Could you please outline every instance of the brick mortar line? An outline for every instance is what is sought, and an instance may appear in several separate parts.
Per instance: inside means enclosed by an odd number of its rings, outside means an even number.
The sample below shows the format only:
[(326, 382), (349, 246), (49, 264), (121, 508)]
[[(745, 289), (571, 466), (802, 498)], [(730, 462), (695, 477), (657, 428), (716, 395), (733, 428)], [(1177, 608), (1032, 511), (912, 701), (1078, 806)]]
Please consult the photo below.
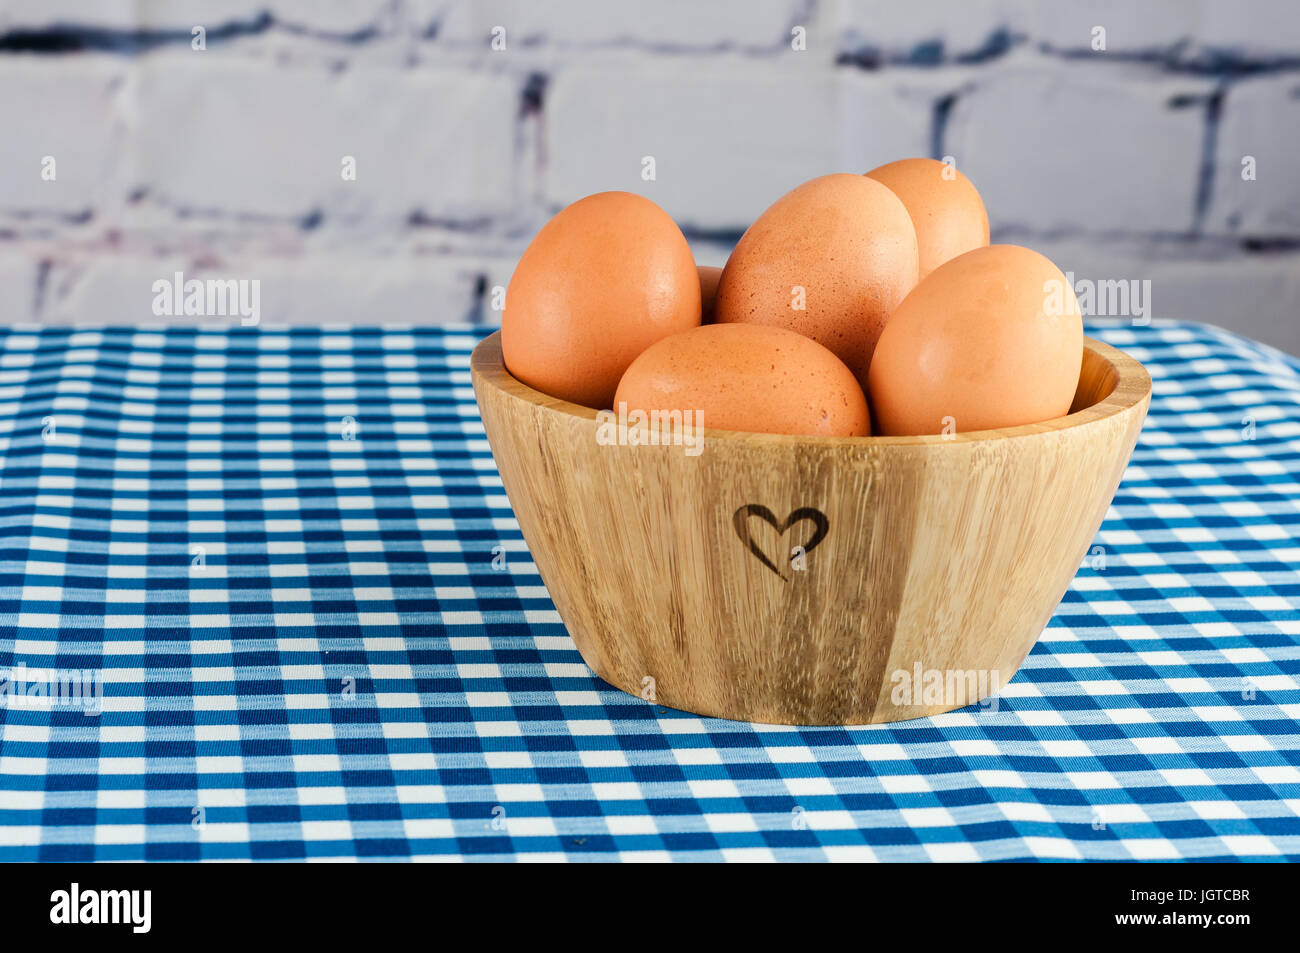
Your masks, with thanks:
[[(866, 39), (856, 43), (837, 42), (831, 52), (835, 67), (870, 73), (894, 71), (922, 73), (936, 69), (962, 67), (979, 68), (1005, 61), (1018, 50), (1031, 51), (1052, 61), (1108, 60), (1129, 65), (1149, 65), (1162, 74), (1212, 78), (1258, 76), (1300, 71), (1300, 54), (1254, 56), (1211, 44), (1192, 44), (1189, 38), (1143, 49), (1096, 52), (1086, 46), (1059, 47), (1004, 24), (991, 28), (982, 44), (960, 53), (940, 53), (936, 59), (918, 62), (918, 50), (932, 43), (943, 49), (943, 35), (911, 41), (911, 53), (900, 53)], [(309, 45), (333, 52), (393, 41), (408, 41), (457, 53), (488, 52), (486, 43), (438, 39), (438, 20), (419, 29), (412, 23), (393, 28), (391, 18), (399, 8), (391, 4), (368, 23), (347, 33), (315, 29), (265, 11), (249, 19), (232, 18), (204, 25), (210, 50), (225, 48), (234, 51), (254, 37), (277, 34), (308, 40)], [(151, 51), (189, 47), (191, 32), (181, 27), (126, 29), (73, 20), (0, 31), (0, 56), (30, 54), (59, 58), (82, 52), (100, 52), (131, 58), (148, 55)], [(783, 34), (773, 38), (770, 45), (718, 41), (705, 44), (642, 41), (631, 37), (566, 44), (548, 38), (521, 41), (524, 52), (639, 52), (675, 58), (722, 52), (741, 53), (759, 61), (787, 51), (790, 27), (817, 23), (816, 6), (794, 1)], [(856, 28), (840, 29), (840, 37)], [(1179, 55), (1191, 51), (1191, 58)]]

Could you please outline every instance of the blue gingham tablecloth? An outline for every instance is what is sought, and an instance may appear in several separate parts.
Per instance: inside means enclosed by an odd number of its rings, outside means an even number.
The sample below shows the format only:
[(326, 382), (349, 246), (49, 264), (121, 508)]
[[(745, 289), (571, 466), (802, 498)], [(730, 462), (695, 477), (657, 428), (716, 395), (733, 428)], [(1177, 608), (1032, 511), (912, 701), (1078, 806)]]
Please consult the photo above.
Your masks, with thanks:
[(1090, 329), (1145, 363), (1155, 381), (1151, 413), (1130, 466), (1093, 549), (1039, 642), (995, 705), (900, 724), (844, 729), (757, 726), (689, 716), (619, 693), (592, 676), (564, 631), (513, 519), (474, 406), (467, 359), (483, 329), (16, 329), (0, 332), (0, 668), (12, 687), (0, 700), (0, 860), (372, 858), (663, 859), (1300, 859), (1300, 541), (1300, 361), (1215, 328), (1159, 323)]

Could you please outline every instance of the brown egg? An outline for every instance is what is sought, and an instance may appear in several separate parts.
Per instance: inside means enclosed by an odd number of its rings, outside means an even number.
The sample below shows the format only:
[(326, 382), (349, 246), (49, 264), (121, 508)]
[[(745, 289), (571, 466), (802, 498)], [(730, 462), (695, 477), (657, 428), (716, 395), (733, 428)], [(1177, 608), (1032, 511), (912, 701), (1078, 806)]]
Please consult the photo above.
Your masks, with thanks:
[(953, 166), (930, 158), (911, 158), (888, 163), (865, 174), (871, 178), (884, 184), (900, 198), (909, 213), (916, 232), (919, 255), (919, 278), (923, 279), (937, 267), (961, 254), (989, 244), (989, 222), (981, 197), (969, 179)]
[(638, 354), (663, 337), (699, 325), (701, 318), (700, 282), (691, 251), (680, 229), (664, 211), (647, 198), (624, 192), (607, 192), (588, 196), (563, 209), (545, 225), (524, 252), (509, 284), (502, 320), (502, 349), (507, 370), (520, 381), (550, 396), (597, 408), (609, 407), (622, 374)]
[(889, 435), (956, 433), (1029, 424), (1063, 416), (1069, 411), (1079, 379), (1083, 346), (1082, 323), (1075, 292), (1059, 269), (1040, 253), (1014, 245), (992, 245), (965, 253), (934, 270), (897, 308), (881, 336), (869, 373), (869, 393), (879, 433)]
[(864, 175), (834, 174), (810, 180), (787, 194), (765, 211), (742, 236), (725, 267), (716, 293), (715, 320), (719, 323), (750, 323), (786, 328), (807, 336), (833, 351), (865, 385), (872, 352), (890, 314), (917, 282), (918, 256), (915, 232), (905, 206), (889, 189)]
[(713, 323), (717, 285), (722, 273), (722, 268), (711, 266), (697, 266), (700, 280), (702, 304), (702, 323)]
[(865, 397), (853, 374), (834, 354), (812, 340), (785, 329), (747, 324), (707, 325), (668, 337), (649, 347), (631, 364), (619, 385), (615, 399), (615, 410), (625, 406), (628, 411), (692, 411), (698, 426), (715, 429), (772, 433), (831, 436), (861, 436), (870, 434), (870, 421)]

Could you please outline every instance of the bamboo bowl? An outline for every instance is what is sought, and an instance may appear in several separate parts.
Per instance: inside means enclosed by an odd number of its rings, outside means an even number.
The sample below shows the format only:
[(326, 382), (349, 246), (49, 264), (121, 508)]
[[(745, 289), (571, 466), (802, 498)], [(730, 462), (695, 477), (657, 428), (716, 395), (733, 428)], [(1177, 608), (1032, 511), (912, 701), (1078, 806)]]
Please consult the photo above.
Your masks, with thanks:
[(471, 357), (473, 385), (491, 449), (526, 542), (555, 606), (586, 663), (606, 682), (649, 701), (703, 715), (756, 722), (811, 725), (887, 722), (940, 713), (992, 696), (1013, 675), (1048, 622), (1096, 534), (1135, 445), (1150, 401), (1151, 379), (1140, 364), (1111, 346), (1086, 338), (1080, 383), (1069, 416), (1041, 424), (947, 436), (819, 438), (704, 430), (703, 453), (690, 457), (681, 446), (619, 446), (597, 442), (597, 411), (543, 395), (514, 379), (505, 369), (498, 332), (481, 341)]

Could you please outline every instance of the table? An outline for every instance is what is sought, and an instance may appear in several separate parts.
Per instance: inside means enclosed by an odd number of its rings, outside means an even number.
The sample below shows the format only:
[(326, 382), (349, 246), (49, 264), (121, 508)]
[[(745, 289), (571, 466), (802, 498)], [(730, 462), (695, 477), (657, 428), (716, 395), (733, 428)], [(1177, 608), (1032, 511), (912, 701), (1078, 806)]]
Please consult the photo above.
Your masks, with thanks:
[(10, 329), (0, 333), (0, 668), (0, 859), (879, 859), (1300, 859), (1300, 484), (1300, 361), (1213, 327), (1159, 323), (1094, 325), (1090, 332), (1145, 362), (1155, 382), (1149, 421), (1094, 547), (1035, 648), (995, 705), (899, 724), (845, 729), (772, 727), (698, 718), (619, 693), (590, 674), (567, 636), (522, 540), (485, 441), (469, 384), (468, 353), (487, 328), (310, 328)]

